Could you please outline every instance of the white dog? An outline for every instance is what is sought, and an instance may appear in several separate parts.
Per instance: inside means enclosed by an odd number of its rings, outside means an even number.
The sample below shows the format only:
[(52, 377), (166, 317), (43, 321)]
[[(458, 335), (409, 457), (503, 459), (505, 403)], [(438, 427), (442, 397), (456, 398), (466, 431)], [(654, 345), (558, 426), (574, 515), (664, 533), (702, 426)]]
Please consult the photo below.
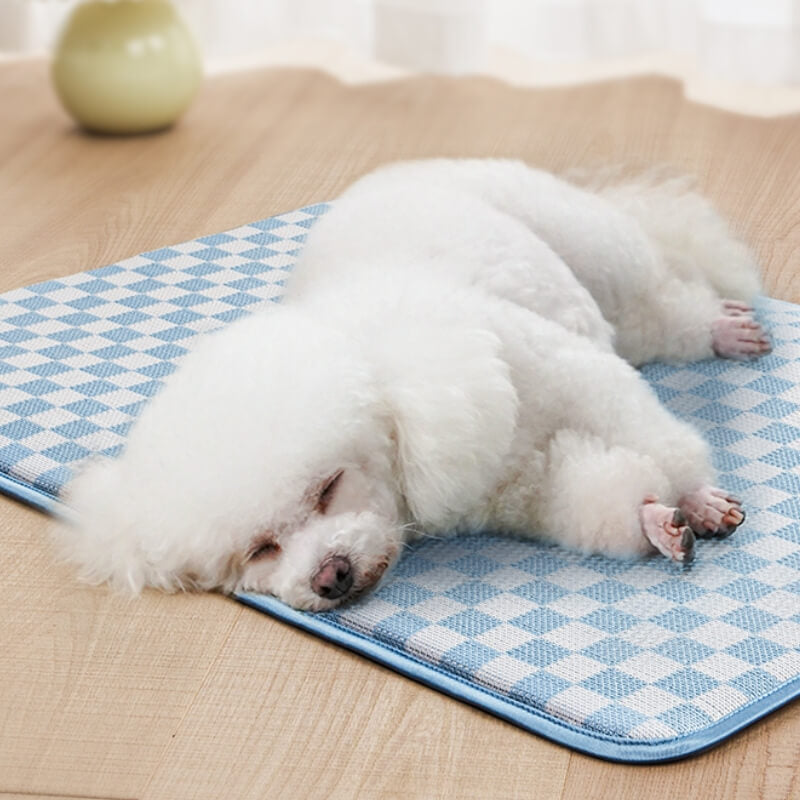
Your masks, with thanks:
[(424, 532), (441, 535), (486, 528), (548, 539), (584, 551), (630, 556), (658, 551), (677, 562), (691, 559), (696, 537), (729, 535), (744, 518), (739, 501), (716, 488), (706, 444), (696, 431), (666, 411), (633, 366), (655, 359), (750, 358), (768, 351), (769, 341), (747, 305), (760, 288), (752, 258), (706, 201), (677, 182), (635, 182), (588, 191), (518, 162), (493, 160), (433, 161), (392, 165), (357, 181), (312, 229), (283, 302), (204, 338), (136, 422), (122, 458), (90, 463), (67, 490), (80, 524), (59, 528), (64, 555), (81, 566), (84, 578), (123, 586), (262, 591), (302, 609), (327, 610), (372, 588), (410, 540)]

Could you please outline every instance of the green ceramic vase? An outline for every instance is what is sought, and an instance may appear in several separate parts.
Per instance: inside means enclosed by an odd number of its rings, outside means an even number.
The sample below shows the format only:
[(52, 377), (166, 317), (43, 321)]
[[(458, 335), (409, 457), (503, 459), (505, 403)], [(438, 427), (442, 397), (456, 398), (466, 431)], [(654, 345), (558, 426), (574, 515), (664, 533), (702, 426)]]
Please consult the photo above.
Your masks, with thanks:
[(124, 134), (142, 133), (162, 129), (172, 124), (186, 109), (197, 91), (202, 75), (201, 61), (193, 39), (184, 22), (168, 0), (91, 0), (77, 6), (69, 17), (58, 42), (52, 65), (53, 82), (63, 105), (76, 121), (89, 130), (103, 133)]

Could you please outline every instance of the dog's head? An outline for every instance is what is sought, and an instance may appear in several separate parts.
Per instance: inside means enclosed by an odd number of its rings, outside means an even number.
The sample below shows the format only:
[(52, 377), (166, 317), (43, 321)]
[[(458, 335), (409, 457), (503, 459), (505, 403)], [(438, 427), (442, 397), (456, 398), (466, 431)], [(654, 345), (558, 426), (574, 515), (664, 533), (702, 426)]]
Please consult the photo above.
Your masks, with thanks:
[[(249, 590), (272, 594), (296, 608), (325, 611), (372, 588), (400, 554), (411, 521), (442, 527), (468, 507), (482, 501), (500, 462), (492, 453), (510, 442), (515, 400), (503, 364), (495, 358), (496, 343), (491, 337), (451, 335), (459, 357), (449, 368), (471, 384), (469, 388), (451, 383), (442, 362), (422, 371), (405, 357), (409, 342), (385, 344), (396, 353), (378, 368), (367, 344), (290, 307), (276, 307), (207, 337), (185, 361), (135, 423), (121, 458), (90, 461), (67, 489), (65, 499), (78, 523), (56, 527), (62, 555), (80, 565), (84, 579), (138, 591), (148, 584), (162, 589)], [(502, 399), (506, 418), (497, 423), (497, 402)], [(482, 408), (468, 398), (473, 383)], [(486, 375), (485, 364), (494, 365), (496, 376)]]

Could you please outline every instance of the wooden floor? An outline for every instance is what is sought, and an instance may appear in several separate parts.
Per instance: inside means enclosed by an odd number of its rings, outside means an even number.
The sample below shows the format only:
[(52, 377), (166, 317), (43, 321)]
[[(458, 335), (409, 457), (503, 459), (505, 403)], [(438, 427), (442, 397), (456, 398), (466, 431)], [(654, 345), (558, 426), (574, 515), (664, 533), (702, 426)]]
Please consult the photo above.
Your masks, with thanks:
[[(792, 704), (706, 755), (672, 765), (641, 767), (613, 765), (575, 754), (219, 596), (166, 596), (152, 592), (134, 601), (76, 585), (69, 571), (51, 563), (44, 516), (0, 497), (0, 800), (5, 797), (182, 798), (559, 798), (800, 798), (800, 707)], [(42, 64), (0, 65), (0, 290), (85, 269), (332, 197), (357, 176), (388, 159), (434, 155), (515, 156), (552, 169), (622, 162), (641, 166), (665, 162), (694, 175), (760, 254), (771, 295), (800, 302), (800, 119), (755, 120), (688, 104), (673, 81), (649, 78), (559, 90), (520, 90), (483, 79), (415, 79), (392, 84), (346, 87), (319, 73), (299, 71), (250, 73), (210, 80), (185, 120), (170, 133), (130, 139), (89, 137), (75, 130), (52, 98)]]

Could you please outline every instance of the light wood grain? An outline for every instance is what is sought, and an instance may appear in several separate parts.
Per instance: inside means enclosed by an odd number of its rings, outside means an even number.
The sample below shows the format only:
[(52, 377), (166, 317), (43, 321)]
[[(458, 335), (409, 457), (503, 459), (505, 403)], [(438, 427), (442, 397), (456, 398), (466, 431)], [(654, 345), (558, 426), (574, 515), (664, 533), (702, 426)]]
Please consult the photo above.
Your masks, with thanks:
[(10, 793), (0, 791), (0, 800), (117, 800), (116, 798), (90, 797), (83, 795), (42, 794), (25, 792), (21, 793), (14, 792)]
[[(44, 516), (0, 498), (0, 622), (0, 795), (136, 798), (471, 798), (725, 797), (774, 799), (800, 797), (800, 720), (793, 704), (707, 754), (676, 764), (653, 767), (616, 766), (570, 752), (219, 596), (145, 596), (132, 602), (99, 588), (77, 587), (70, 572), (53, 564), (46, 542)], [(731, 218), (762, 259), (769, 294), (800, 302), (800, 124), (796, 119), (754, 120), (686, 103), (676, 82), (647, 78), (557, 90), (520, 90), (490, 80), (422, 78), (381, 85), (346, 87), (320, 73), (297, 71), (250, 73), (211, 80), (182, 124), (168, 133), (132, 139), (89, 137), (77, 132), (58, 108), (41, 64), (0, 66), (0, 290), (86, 269), (334, 196), (356, 176), (391, 159), (439, 155), (512, 155), (552, 169), (622, 163), (643, 166), (666, 162), (697, 177), (699, 184)]]

